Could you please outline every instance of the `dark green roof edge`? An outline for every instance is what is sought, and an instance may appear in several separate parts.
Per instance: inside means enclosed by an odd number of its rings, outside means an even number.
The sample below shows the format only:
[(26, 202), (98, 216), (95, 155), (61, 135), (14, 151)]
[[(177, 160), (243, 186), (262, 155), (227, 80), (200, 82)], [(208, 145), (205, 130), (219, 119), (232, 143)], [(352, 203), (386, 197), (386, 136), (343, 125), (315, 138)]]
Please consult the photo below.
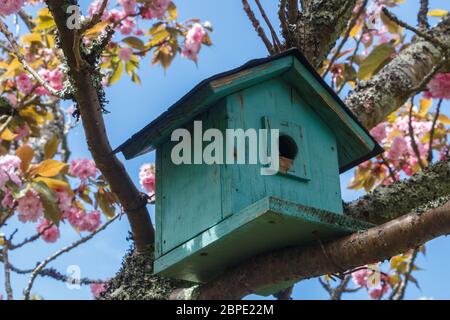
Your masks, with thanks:
[(210, 89), (211, 82), (233, 75), (248, 69), (256, 67), (290, 56), (297, 58), (300, 62), (310, 73), (319, 82), (346, 113), (364, 132), (374, 144), (372, 151), (361, 157), (341, 167), (340, 168), (340, 174), (371, 158), (383, 152), (383, 148), (376, 142), (367, 130), (359, 121), (356, 117), (335, 92), (322, 78), (309, 63), (303, 55), (298, 49), (294, 48), (279, 54), (265, 58), (252, 60), (239, 67), (226, 72), (215, 75), (201, 82), (157, 118), (142, 129), (114, 150), (113, 153), (122, 152), (126, 159), (131, 159), (145, 153), (153, 150), (153, 145), (148, 148), (143, 148), (138, 152), (129, 152), (131, 147), (136, 143), (146, 139), (147, 133), (154, 129), (159, 124), (164, 122), (176, 110), (180, 108), (198, 94), (198, 92)]

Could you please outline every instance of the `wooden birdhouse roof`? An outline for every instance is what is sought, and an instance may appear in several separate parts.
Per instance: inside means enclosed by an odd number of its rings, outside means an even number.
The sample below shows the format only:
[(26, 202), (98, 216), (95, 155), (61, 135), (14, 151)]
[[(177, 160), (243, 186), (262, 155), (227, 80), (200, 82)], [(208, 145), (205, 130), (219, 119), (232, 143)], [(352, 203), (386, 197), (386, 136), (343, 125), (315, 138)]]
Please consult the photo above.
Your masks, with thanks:
[(384, 151), (362, 125), (335, 92), (331, 89), (297, 49), (291, 49), (280, 54), (262, 59), (252, 60), (240, 67), (214, 76), (204, 80), (157, 118), (117, 148), (114, 152), (122, 152), (127, 160), (154, 150), (160, 145), (170, 139), (172, 131), (194, 120), (197, 116), (213, 106), (219, 100), (229, 95), (274, 78), (280, 78), (295, 88), (301, 97), (333, 131), (336, 137), (338, 149), (340, 173), (344, 172)]

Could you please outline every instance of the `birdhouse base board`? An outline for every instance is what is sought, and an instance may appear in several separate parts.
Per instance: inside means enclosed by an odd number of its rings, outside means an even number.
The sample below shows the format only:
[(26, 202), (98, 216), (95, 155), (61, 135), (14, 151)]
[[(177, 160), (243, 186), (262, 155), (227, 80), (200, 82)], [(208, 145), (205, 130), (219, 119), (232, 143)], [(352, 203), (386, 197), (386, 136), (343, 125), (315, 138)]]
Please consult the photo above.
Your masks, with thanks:
[[(267, 197), (230, 216), (219, 223), (179, 246), (156, 259), (154, 267), (155, 272), (166, 277), (180, 279), (200, 283), (211, 281), (230, 268), (254, 256), (283, 248), (308, 244), (320, 240), (322, 241), (368, 229), (373, 225), (353, 219), (342, 214), (317, 209), (271, 197)], [(292, 284), (292, 282), (285, 282), (257, 290), (261, 295), (269, 295)]]

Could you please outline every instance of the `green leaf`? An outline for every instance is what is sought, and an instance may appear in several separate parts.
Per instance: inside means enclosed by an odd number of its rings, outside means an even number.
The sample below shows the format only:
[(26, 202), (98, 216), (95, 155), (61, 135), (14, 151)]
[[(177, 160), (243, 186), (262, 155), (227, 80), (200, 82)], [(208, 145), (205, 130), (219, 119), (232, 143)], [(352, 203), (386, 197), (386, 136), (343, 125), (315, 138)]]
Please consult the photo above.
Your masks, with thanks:
[(374, 48), (372, 52), (363, 60), (358, 71), (358, 78), (361, 80), (367, 80), (371, 78), (390, 57), (395, 51), (395, 48), (392, 43), (385, 43), (387, 44), (382, 44)]
[(116, 65), (112, 75), (109, 81), (109, 85), (111, 85), (119, 81), (123, 73), (124, 66), (122, 61), (119, 61)]
[(53, 222), (58, 225), (61, 220), (62, 214), (57, 203), (57, 197), (54, 191), (47, 186), (44, 182), (40, 181), (41, 182), (33, 182), (32, 187), (39, 195), (42, 204), (44, 209), (44, 215), (46, 219)]
[(133, 36), (130, 36), (124, 39), (121, 41), (127, 44), (134, 49), (143, 50), (145, 49), (145, 45), (143, 41), (142, 40), (138, 38)]
[(169, 15), (168, 20), (176, 20), (177, 18), (177, 9), (174, 3), (172, 1), (169, 6), (167, 11)]
[(170, 37), (170, 33), (165, 29), (162, 29), (156, 33), (150, 41), (147, 46), (150, 47), (150, 48), (160, 44), (166, 40)]
[(403, 28), (396, 23), (392, 21), (389, 17), (388, 18), (382, 10), (381, 13), (381, 19), (383, 23), (386, 27), (390, 33), (395, 34), (400, 34), (400, 36), (403, 32)]

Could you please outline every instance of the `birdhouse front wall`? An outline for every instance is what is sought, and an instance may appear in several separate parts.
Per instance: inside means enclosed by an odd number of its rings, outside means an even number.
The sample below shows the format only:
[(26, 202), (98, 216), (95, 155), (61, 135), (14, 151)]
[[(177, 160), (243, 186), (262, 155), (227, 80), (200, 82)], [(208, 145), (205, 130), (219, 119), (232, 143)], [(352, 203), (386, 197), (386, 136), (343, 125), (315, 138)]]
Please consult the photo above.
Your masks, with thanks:
[(291, 168), (286, 172), (282, 172), (282, 161), (280, 161), (280, 172), (272, 176), (264, 176), (260, 174), (260, 165), (232, 165), (224, 166), (222, 176), (225, 191), (222, 196), (224, 216), (230, 215), (239, 211), (265, 197), (271, 196), (296, 203), (337, 213), (343, 213), (340, 186), (337, 149), (335, 136), (328, 126), (319, 118), (313, 110), (313, 106), (308, 105), (300, 96), (298, 92), (279, 77), (259, 84), (227, 97), (227, 104), (228, 128), (263, 128), (280, 130), (280, 156), (283, 156), (282, 138), (290, 140), (294, 143), (292, 150), (295, 154)]
[[(276, 78), (258, 84), (225, 97), (194, 120), (202, 122), (203, 131), (215, 127), (224, 133), (226, 129), (280, 129), (280, 171), (277, 175), (261, 176), (261, 164), (252, 165), (224, 164), (217, 165), (197, 164), (190, 164), (175, 165), (171, 160), (172, 149), (178, 142), (167, 141), (157, 149), (157, 179), (158, 183), (156, 201), (157, 245), (157, 257), (163, 255), (243, 209), (268, 196), (342, 214), (337, 148), (335, 136), (328, 126), (316, 115), (311, 106), (304, 101), (299, 93), (281, 78)], [(193, 121), (184, 127), (194, 135)]]

